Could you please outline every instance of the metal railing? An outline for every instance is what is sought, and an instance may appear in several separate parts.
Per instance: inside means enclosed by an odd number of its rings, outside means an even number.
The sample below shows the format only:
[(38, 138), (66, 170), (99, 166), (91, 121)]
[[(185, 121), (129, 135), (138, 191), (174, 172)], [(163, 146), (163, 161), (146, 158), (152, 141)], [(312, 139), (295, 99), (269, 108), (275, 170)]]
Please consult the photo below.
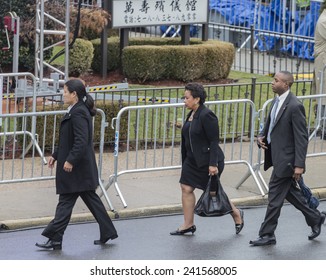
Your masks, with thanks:
[[(155, 87), (133, 88), (118, 90), (112, 90), (100, 93), (91, 93), (97, 103), (101, 103), (118, 102), (127, 106), (138, 105), (142, 105), (176, 103), (181, 103), (183, 102), (182, 98), (184, 94), (184, 86), (176, 86), (172, 87)], [(204, 87), (207, 92), (207, 101), (229, 100), (236, 99), (250, 99), (255, 102), (255, 106), (261, 107), (265, 101), (274, 96), (270, 82), (257, 82), (257, 78), (251, 78), (251, 82), (247, 82), (245, 83), (236, 81), (225, 84), (204, 85)], [(293, 92), (298, 96), (312, 94), (312, 80), (303, 80), (294, 75), (297, 80), (294, 83), (292, 87)]]
[[(1, 163), (0, 184), (30, 182), (34, 181), (51, 180), (55, 178), (52, 169), (46, 168), (47, 164), (46, 155), (51, 155), (58, 141), (58, 135), (61, 118), (66, 112), (66, 110), (62, 111), (32, 112), (21, 113), (0, 114), (0, 153)], [(108, 125), (103, 110), (97, 109), (98, 113), (94, 119), (100, 117), (100, 137), (98, 161), (99, 183), (100, 188), (104, 191), (102, 172), (104, 148), (104, 137), (105, 129)], [(112, 203), (106, 193), (103, 192), (106, 200), (110, 208), (113, 209)], [(29, 129), (35, 124), (34, 130)]]
[[(101, 94), (101, 98), (97, 98), (96, 92), (93, 96), (98, 106), (102, 103), (104, 104), (114, 102), (118, 103), (121, 107), (130, 106), (138, 106), (158, 104), (166, 104), (183, 103), (184, 87), (163, 87), (161, 88), (143, 88), (137, 89), (115, 90)], [(204, 85), (207, 95), (206, 101), (216, 101), (242, 99), (250, 99), (255, 104), (256, 108), (261, 108), (267, 100), (274, 97), (270, 82), (256, 82), (256, 78), (252, 78), (250, 83), (238, 83), (214, 85)], [(296, 80), (292, 87), (292, 92), (297, 96), (304, 96), (311, 95), (312, 91), (312, 80)], [(257, 132), (259, 128), (259, 124), (255, 124), (255, 131)], [(241, 132), (238, 130), (237, 135)], [(221, 115), (221, 119), (225, 118)]]
[[(99, 157), (98, 165), (100, 181), (100, 188), (112, 210), (114, 210), (106, 192), (113, 183), (125, 207), (127, 206), (118, 185), (118, 176), (132, 172), (145, 172), (155, 170), (163, 170), (180, 168), (181, 164), (180, 144), (181, 138), (181, 129), (185, 116), (185, 109), (181, 98), (184, 92), (184, 87), (155, 89), (151, 88), (116, 91), (104, 95), (109, 97), (107, 102), (121, 102), (125, 98), (131, 106), (122, 108), (115, 119), (115, 140), (113, 173), (103, 174), (103, 166), (108, 163), (103, 157), (108, 155), (104, 150), (104, 136), (107, 125), (107, 117), (102, 110), (98, 110), (101, 119), (100, 126)], [(3, 88), (4, 102), (9, 98), (19, 102), (18, 97), (23, 98), (19, 101), (33, 108), (37, 111), (17, 113), (13, 110), (0, 115), (0, 130), (1, 174), (0, 183), (35, 181), (54, 179), (54, 175), (44, 168), (46, 164), (45, 156), (52, 152), (57, 138), (56, 133), (58, 129), (59, 117), (66, 111), (56, 111), (38, 112), (37, 100), (39, 99), (37, 81), (33, 80), (33, 75), (25, 73), (1, 74), (2, 79), (9, 79), (20, 75), (23, 85), (27, 83), (32, 89), (33, 95), (24, 95), (25, 90), (16, 95), (17, 90), (10, 92), (8, 81)], [(252, 78), (252, 83), (246, 84), (210, 85), (205, 86), (208, 94), (206, 105), (219, 117), (221, 146), (226, 156), (226, 164), (245, 164), (248, 168), (248, 172), (235, 187), (239, 188), (247, 177), (252, 175), (262, 196), (268, 188), (258, 171), (260, 160), (255, 161), (258, 151), (254, 141), (260, 125), (267, 113), (270, 101), (274, 96), (269, 83), (258, 83)], [(310, 148), (308, 156), (317, 156), (324, 155), (324, 145), (322, 140), (317, 138), (321, 132), (323, 136), (325, 125), (325, 117), (321, 115), (319, 103), (322, 95), (311, 95), (311, 81), (296, 81), (292, 87), (292, 92), (303, 101), (306, 109), (308, 128), (310, 135)], [(110, 172), (110, 168), (105, 167), (105, 172)], [(96, 102), (106, 102), (101, 99)], [(256, 108), (263, 108), (257, 112)], [(109, 178), (107, 182), (102, 178)], [(139, 105), (144, 103), (148, 105)]]
[[(111, 124), (115, 131), (114, 169), (105, 187), (106, 191), (113, 185), (124, 206), (128, 206), (119, 187), (118, 177), (123, 175), (134, 173), (171, 170), (181, 168), (181, 130), (185, 116), (185, 109), (183, 104), (159, 104), (155, 105), (131, 106), (122, 108)], [(257, 111), (254, 103), (246, 98), (241, 100), (210, 101), (205, 103), (218, 117), (220, 132), (220, 145), (225, 155), (225, 164), (244, 164), (248, 167), (247, 172), (234, 187), (238, 189), (251, 175), (262, 196), (268, 191), (268, 187), (260, 171), (260, 167), (263, 162), (261, 158), (261, 151), (255, 143), (256, 126), (262, 127), (271, 104), (272, 98), (263, 103), (263, 108)], [(321, 129), (325, 122), (325, 116), (321, 116), (317, 105), (323, 95), (298, 96), (306, 109), (307, 127), (309, 134), (309, 144), (307, 157), (326, 156), (326, 144), (324, 144), (324, 135), (319, 138)], [(126, 147), (120, 152), (121, 146)]]
[[(160, 104), (158, 105), (130, 106), (121, 109), (116, 117), (112, 122), (112, 126), (115, 130), (114, 171), (109, 178), (108, 183), (105, 187), (106, 191), (113, 184), (124, 206), (128, 207), (120, 190), (118, 182), (118, 177), (124, 174), (131, 173), (168, 170), (181, 168), (181, 154), (180, 150), (181, 136), (181, 129), (185, 115), (185, 109), (184, 104)], [(266, 195), (252, 168), (253, 164), (254, 123), (256, 113), (255, 106), (251, 100), (241, 99), (243, 100), (214, 101), (204, 103), (219, 117), (220, 125), (220, 144), (226, 158), (225, 164), (244, 164), (248, 167), (248, 171), (253, 177), (262, 195)], [(126, 147), (123, 153), (118, 150), (121, 145)], [(238, 131), (241, 132), (239, 136)]]

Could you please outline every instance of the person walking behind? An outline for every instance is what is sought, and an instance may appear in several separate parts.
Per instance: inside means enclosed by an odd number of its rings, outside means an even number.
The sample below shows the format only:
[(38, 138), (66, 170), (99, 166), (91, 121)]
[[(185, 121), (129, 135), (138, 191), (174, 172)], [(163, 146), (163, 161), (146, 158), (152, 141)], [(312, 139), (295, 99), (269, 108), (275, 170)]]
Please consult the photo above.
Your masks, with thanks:
[(273, 170), (270, 179), (268, 197), (268, 204), (264, 220), (259, 231), (259, 238), (248, 243), (254, 246), (260, 246), (276, 244), (275, 232), (283, 204), (285, 199), (299, 210), (301, 211), (305, 218), (307, 224), (311, 227), (312, 231), (308, 237), (309, 241), (315, 239), (321, 233), (321, 227), (325, 220), (325, 215), (316, 209), (309, 208), (307, 203), (300, 190), (296, 188), (293, 180), (298, 181), (305, 170), (305, 162), (308, 144), (308, 133), (306, 123), (306, 119), (304, 106), (290, 90), (294, 80), (293, 75), (287, 71), (281, 71), (276, 74), (272, 83), (272, 91), (277, 94), (274, 100), (270, 111), (263, 129), (258, 136), (258, 145), (263, 149), (265, 154), (264, 167), (265, 171), (273, 165)]
[(71, 79), (65, 83), (63, 97), (65, 104), (69, 105), (68, 112), (63, 118), (60, 126), (58, 146), (50, 158), (48, 164), (52, 169), (57, 161), (56, 176), (56, 193), (60, 195), (54, 218), (47, 226), (41, 234), (49, 239), (47, 242), (34, 244), (38, 247), (46, 249), (62, 249), (62, 242), (64, 233), (71, 217), (73, 208), (78, 197), (82, 199), (99, 224), (100, 234), (99, 240), (95, 240), (94, 244), (98, 245), (106, 243), (110, 239), (114, 239), (118, 237), (117, 232), (101, 200), (95, 191), (99, 184), (99, 180), (93, 144), (93, 127), (92, 116), (95, 116), (96, 110), (93, 99), (86, 91), (84, 83), (78, 79)]
[[(182, 195), (182, 203), (184, 218), (183, 224), (176, 230), (169, 233), (172, 235), (183, 235), (191, 232), (192, 234), (196, 231), (196, 227), (194, 223), (194, 211), (196, 199), (193, 191), (197, 188), (204, 190), (207, 186), (209, 180), (209, 176), (212, 176), (212, 186), (216, 186), (216, 183), (213, 183), (215, 176), (220, 176), (224, 168), (224, 154), (219, 145), (219, 129), (217, 116), (203, 104), (207, 96), (203, 86), (197, 83), (190, 83), (185, 86), (184, 99), (185, 107), (191, 110), (187, 116), (185, 123), (182, 129), (182, 167), (180, 180)], [(236, 234), (240, 233), (244, 225), (244, 215), (243, 210), (237, 209), (231, 201), (230, 202), (233, 210), (231, 214), (234, 220)]]
[[(322, 77), (320, 77), (321, 72), (323, 71), (326, 64), (326, 0), (324, 0), (321, 4), (320, 10), (320, 14), (316, 23), (314, 34), (314, 42), (315, 40), (314, 49), (314, 86), (315, 91), (314, 94), (326, 94), (326, 71), (322, 72)], [(326, 124), (325, 126), (326, 119), (326, 115), (325, 117), (326, 111), (325, 109), (326, 105), (326, 98), (321, 98), (321, 100), (317, 102), (317, 106), (321, 107), (316, 109), (319, 111), (320, 109), (321, 123), (321, 138), (326, 140)], [(322, 88), (321, 87), (321, 78), (323, 79)]]

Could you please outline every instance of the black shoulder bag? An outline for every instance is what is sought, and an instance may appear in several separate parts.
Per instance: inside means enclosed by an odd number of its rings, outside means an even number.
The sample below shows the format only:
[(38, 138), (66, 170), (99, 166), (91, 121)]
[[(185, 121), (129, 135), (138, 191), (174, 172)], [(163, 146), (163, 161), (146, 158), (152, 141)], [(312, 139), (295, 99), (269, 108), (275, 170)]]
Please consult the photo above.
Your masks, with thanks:
[(232, 212), (232, 208), (228, 197), (224, 191), (221, 184), (218, 176), (216, 176), (216, 195), (211, 195), (211, 187), (212, 181), (210, 176), (206, 189), (198, 200), (195, 207), (194, 212), (198, 215), (203, 217), (222, 216), (228, 214)]

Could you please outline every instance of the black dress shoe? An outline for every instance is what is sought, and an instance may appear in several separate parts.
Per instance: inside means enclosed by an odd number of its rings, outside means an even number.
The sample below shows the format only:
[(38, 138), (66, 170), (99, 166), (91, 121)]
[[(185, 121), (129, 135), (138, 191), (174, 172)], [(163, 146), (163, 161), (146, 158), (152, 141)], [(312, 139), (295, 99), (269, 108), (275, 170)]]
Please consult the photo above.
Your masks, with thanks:
[(265, 236), (260, 236), (257, 240), (251, 241), (248, 243), (254, 246), (259, 246), (272, 245), (276, 244), (276, 240), (275, 235), (263, 235)]
[(49, 239), (47, 242), (43, 243), (36, 243), (35, 245), (40, 248), (46, 249), (61, 250), (62, 248), (62, 241), (56, 241)]
[(241, 209), (239, 209), (240, 214), (241, 218), (241, 222), (242, 220), (241, 224), (235, 224), (236, 235), (237, 234), (239, 234), (243, 228), (244, 224), (244, 211)]
[(310, 227), (312, 228), (312, 232), (308, 237), (309, 240), (312, 240), (319, 236), (321, 231), (321, 227), (325, 220), (325, 216), (326, 217), (324, 213), (322, 211), (321, 216), (321, 218), (319, 223), (317, 225)]
[(170, 232), (170, 235), (183, 235), (190, 232), (193, 234), (196, 230), (196, 226), (194, 225), (186, 229), (182, 230), (177, 229), (176, 231)]
[(118, 238), (118, 235), (116, 234), (108, 238), (104, 239), (94, 240), (94, 245), (101, 245), (105, 244), (108, 240), (112, 240)]

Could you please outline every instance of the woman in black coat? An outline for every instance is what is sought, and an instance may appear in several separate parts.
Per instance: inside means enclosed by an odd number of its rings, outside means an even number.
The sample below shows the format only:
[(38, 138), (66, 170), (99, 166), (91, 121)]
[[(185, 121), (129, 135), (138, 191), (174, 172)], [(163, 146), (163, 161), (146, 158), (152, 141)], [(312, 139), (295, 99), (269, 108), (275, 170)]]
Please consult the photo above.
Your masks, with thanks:
[[(195, 188), (205, 190), (208, 184), (209, 176), (212, 176), (212, 186), (216, 186), (216, 176), (220, 176), (224, 168), (224, 154), (219, 145), (219, 129), (218, 120), (215, 114), (204, 105), (206, 97), (206, 93), (203, 86), (197, 83), (189, 83), (185, 88), (184, 99), (185, 107), (191, 110), (182, 129), (182, 168), (180, 181), (182, 193), (182, 203), (184, 218), (184, 222), (177, 230), (170, 233), (172, 235), (183, 235), (189, 232), (193, 233), (197, 230), (194, 224), (194, 209), (196, 200), (194, 192)], [(236, 234), (240, 233), (244, 225), (243, 212), (241, 209), (237, 209), (231, 201), (230, 202), (233, 210), (231, 214), (235, 223)]]
[(69, 105), (68, 112), (61, 121), (58, 146), (52, 155), (49, 160), (49, 167), (53, 169), (55, 162), (57, 162), (56, 177), (56, 193), (59, 194), (59, 200), (54, 218), (41, 234), (49, 239), (44, 243), (36, 243), (36, 246), (47, 249), (61, 249), (64, 232), (70, 220), (73, 208), (78, 197), (81, 197), (84, 202), (99, 224), (100, 232), (100, 239), (93, 242), (97, 245), (106, 243), (109, 239), (113, 239), (118, 237), (116, 230), (101, 200), (95, 191), (99, 184), (99, 180), (97, 167), (93, 145), (93, 127), (92, 116), (96, 115), (96, 110), (93, 99), (86, 91), (85, 86), (81, 80), (77, 79), (73, 79), (65, 82), (63, 97), (65, 104)]

